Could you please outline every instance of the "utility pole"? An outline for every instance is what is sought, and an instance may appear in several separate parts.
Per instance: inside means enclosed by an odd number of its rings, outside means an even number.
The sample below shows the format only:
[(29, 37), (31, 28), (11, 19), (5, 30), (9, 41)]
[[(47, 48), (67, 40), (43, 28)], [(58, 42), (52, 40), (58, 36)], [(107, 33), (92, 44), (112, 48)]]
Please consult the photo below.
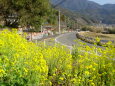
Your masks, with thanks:
[(58, 19), (59, 27), (58, 25), (59, 30), (59, 34), (61, 34), (61, 26), (60, 15), (60, 9), (59, 12), (59, 21)]
[[(58, 27), (59, 31), (59, 34), (61, 34), (61, 26), (60, 22), (61, 24), (60, 19), (60, 9), (59, 12), (59, 19), (58, 17), (59, 21), (58, 23), (59, 23)], [(61, 0), (60, 2), (55, 5), (52, 6), (55, 8), (66, 1), (67, 0)], [(58, 1), (60, 0), (56, 0)]]

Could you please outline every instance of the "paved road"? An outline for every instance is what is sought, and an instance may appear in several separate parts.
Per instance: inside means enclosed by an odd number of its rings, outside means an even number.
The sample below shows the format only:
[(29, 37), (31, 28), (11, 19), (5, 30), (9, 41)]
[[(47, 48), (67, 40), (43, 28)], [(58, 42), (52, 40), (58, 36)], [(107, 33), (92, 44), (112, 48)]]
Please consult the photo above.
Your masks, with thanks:
[[(77, 32), (71, 32), (69, 33), (63, 34), (57, 37), (56, 37), (55, 41), (59, 43), (68, 47), (69, 48), (71, 48), (69, 49), (72, 50), (72, 45), (75, 45), (77, 43), (73, 40), (77, 40), (76, 33)], [(95, 45), (84, 42), (80, 40), (78, 41), (85, 43), (89, 46), (93, 46)], [(102, 48), (104, 49), (105, 48), (101, 46), (97, 46), (97, 47)], [(115, 58), (111, 59), (114, 60), (115, 60)], [(70, 53), (72, 52), (70, 50)], [(83, 50), (82, 52), (84, 52)], [(78, 43), (78, 45), (79, 45), (79, 44)], [(89, 53), (90, 53), (90, 52), (89, 51)], [(98, 55), (98, 54), (97, 53), (97, 55)]]
[(57, 37), (56, 38), (57, 41), (65, 45), (71, 46), (77, 43), (73, 41), (77, 39), (76, 36), (76, 32), (69, 32), (71, 33), (66, 33), (61, 35)]
[[(68, 46), (66, 47), (72, 48), (73, 45), (78, 44), (74, 41), (79, 39), (76, 37), (76, 33), (78, 32), (69, 32), (71, 33), (66, 33), (61, 35), (57, 37), (56, 37), (55, 41), (62, 44), (63, 45)], [(85, 43), (90, 46), (93, 45), (88, 43), (87, 43), (83, 41), (79, 40), (81, 42)]]

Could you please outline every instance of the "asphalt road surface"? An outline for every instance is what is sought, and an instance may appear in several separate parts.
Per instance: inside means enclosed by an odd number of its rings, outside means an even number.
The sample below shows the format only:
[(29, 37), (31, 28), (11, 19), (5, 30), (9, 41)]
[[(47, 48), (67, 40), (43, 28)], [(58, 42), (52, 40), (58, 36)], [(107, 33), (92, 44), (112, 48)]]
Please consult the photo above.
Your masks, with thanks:
[(60, 35), (57, 37), (55, 39), (56, 42), (66, 46), (72, 48), (72, 46), (77, 44), (80, 45), (76, 42), (75, 41), (75, 40), (79, 40), (81, 42), (85, 43), (89, 46), (93, 46), (93, 45), (80, 40), (76, 37), (76, 33), (78, 32), (71, 32), (67, 33)]
[(66, 33), (61, 35), (57, 37), (56, 36), (56, 41), (57, 41), (63, 44), (64, 45), (71, 46), (76, 44), (76, 42), (74, 40), (78, 39), (76, 37), (76, 32), (69, 32), (71, 33)]

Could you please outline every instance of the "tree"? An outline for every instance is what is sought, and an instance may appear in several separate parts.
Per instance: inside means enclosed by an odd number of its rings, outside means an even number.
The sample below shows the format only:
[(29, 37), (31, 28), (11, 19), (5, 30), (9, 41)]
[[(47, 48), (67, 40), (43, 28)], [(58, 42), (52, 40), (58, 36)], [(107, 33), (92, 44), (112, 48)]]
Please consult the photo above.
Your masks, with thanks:
[[(0, 0), (0, 8), (2, 9), (0, 13), (2, 13), (4, 15), (4, 19), (6, 22), (10, 22), (10, 23), (7, 25), (12, 26), (16, 25), (16, 22), (17, 24), (18, 22), (17, 27), (19, 23), (22, 26), (29, 26), (27, 25), (35, 27), (36, 31), (41, 25), (41, 24), (48, 20), (49, 16), (50, 18), (51, 10), (51, 6), (49, 2), (49, 0), (2, 0), (2, 1)], [(15, 14), (16, 16), (13, 23), (11, 23), (11, 21), (8, 21), (8, 19), (13, 21), (11, 16), (14, 16)], [(11, 19), (9, 19), (9, 17), (10, 15)]]
[(56, 11), (56, 10), (52, 8), (50, 12), (50, 14), (47, 20), (47, 22), (53, 25), (55, 25), (57, 23), (58, 19), (58, 11)]

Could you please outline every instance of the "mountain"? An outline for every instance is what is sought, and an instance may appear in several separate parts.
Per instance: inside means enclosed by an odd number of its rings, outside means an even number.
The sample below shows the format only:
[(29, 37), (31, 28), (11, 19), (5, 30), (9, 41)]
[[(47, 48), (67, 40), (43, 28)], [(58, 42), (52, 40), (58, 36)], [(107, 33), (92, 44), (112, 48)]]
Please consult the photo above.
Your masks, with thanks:
[[(102, 23), (111, 24), (115, 24), (115, 4), (109, 4), (101, 5), (95, 2), (86, 0), (65, 0), (65, 2), (64, 2), (59, 5), (57, 5), (61, 8), (65, 9), (69, 11), (71, 11), (77, 14), (78, 13), (83, 16), (84, 15), (88, 18), (90, 18), (94, 20), (99, 22), (102, 21)], [(60, 0), (52, 0), (52, 2), (54, 5), (58, 3), (59, 3)]]
[(97, 19), (95, 19), (83, 14), (81, 14), (78, 12), (73, 11), (63, 8), (62, 8), (58, 6), (58, 7), (55, 8), (61, 11), (61, 14), (63, 14), (67, 16), (71, 19), (75, 21), (81, 25), (86, 24), (90, 24), (97, 23), (99, 22), (95, 20)]
[[(66, 1), (60, 4), (61, 7), (69, 9), (75, 11), (84, 10), (88, 8), (96, 8), (101, 7), (100, 5), (92, 1), (82, 0), (64, 0)], [(53, 0), (52, 0), (54, 4), (58, 3), (59, 2), (60, 1), (62, 0), (59, 0), (58, 1), (58, 2), (56, 2), (57, 0)], [(91, 6), (92, 7), (90, 7), (90, 6)]]

